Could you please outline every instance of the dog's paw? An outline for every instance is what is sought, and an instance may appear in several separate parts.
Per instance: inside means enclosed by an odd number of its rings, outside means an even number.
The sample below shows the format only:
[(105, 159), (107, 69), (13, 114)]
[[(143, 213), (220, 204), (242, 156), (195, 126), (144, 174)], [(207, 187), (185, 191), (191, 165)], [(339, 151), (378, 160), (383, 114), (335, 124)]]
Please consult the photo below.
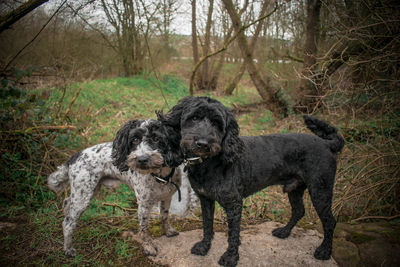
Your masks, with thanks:
[(218, 262), (221, 266), (232, 267), (236, 266), (239, 259), (239, 255), (238, 253), (234, 253), (226, 251), (221, 257)]
[(205, 256), (208, 252), (211, 246), (211, 244), (210, 242), (200, 241), (193, 246), (191, 250), (191, 253), (195, 255)]
[(71, 257), (75, 257), (77, 253), (75, 248), (71, 248), (69, 249), (65, 249), (64, 251), (66, 256)]
[(279, 238), (283, 239), (289, 237), (291, 231), (284, 227), (280, 227), (282, 228), (277, 228), (272, 231), (272, 235)]
[(331, 249), (321, 245), (315, 250), (314, 257), (319, 260), (329, 260), (331, 256)]
[(156, 256), (157, 254), (158, 249), (157, 248), (152, 242), (145, 242), (141, 245), (143, 246), (144, 254), (147, 256)]
[(175, 229), (173, 227), (169, 227), (167, 231), (166, 230), (165, 234), (167, 237), (171, 237), (179, 235), (179, 232)]

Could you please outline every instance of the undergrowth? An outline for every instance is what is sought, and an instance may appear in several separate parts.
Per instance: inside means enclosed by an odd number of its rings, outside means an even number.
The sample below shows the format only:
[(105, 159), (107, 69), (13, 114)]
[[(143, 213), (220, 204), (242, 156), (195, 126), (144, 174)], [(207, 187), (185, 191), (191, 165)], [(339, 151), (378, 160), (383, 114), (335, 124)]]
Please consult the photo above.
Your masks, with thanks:
[[(148, 266), (152, 264), (143, 254), (139, 245), (121, 238), (121, 231), (138, 229), (135, 195), (127, 186), (121, 186), (114, 193), (103, 188), (98, 198), (93, 200), (79, 222), (79, 229), (74, 236), (79, 255), (73, 259), (66, 258), (62, 251), (63, 239), (61, 225), (63, 217), (61, 204), (65, 194), (55, 195), (46, 188), (46, 177), (58, 166), (79, 150), (98, 143), (112, 141), (116, 132), (126, 120), (137, 118), (155, 118), (155, 110), (168, 110), (189, 92), (185, 83), (175, 76), (164, 75), (159, 79), (147, 74), (129, 78), (117, 78), (70, 84), (57, 88), (48, 88), (25, 90), (19, 86), (20, 79), (30, 73), (18, 70), (12, 79), (1, 80), (0, 111), (1, 139), (0, 178), (0, 221), (15, 223), (14, 227), (6, 233), (2, 232), (0, 250), (3, 254), (0, 263), (13, 263), (43, 265), (133, 265)], [(400, 115), (394, 110), (362, 117), (347, 117), (348, 112), (340, 109), (338, 96), (334, 96), (325, 104), (330, 107), (315, 114), (338, 127), (347, 142), (340, 156), (334, 197), (333, 210), (339, 221), (357, 220), (373, 216), (394, 217), (399, 214), (400, 154), (399, 141)], [(284, 132), (308, 132), (300, 115), (292, 115), (286, 118), (279, 118), (266, 109), (255, 90), (242, 85), (240, 90), (231, 96), (223, 97), (214, 92), (202, 92), (207, 95), (215, 98), (234, 110), (243, 135), (255, 135)], [(286, 222), (291, 215), (287, 198), (280, 187), (274, 186), (263, 190), (244, 200), (243, 223), (256, 223), (268, 220)], [(305, 193), (306, 216), (300, 224), (313, 224), (318, 220), (309, 198)], [(197, 219), (190, 221), (175, 221), (174, 226), (179, 230), (187, 230), (201, 227), (200, 214)], [(226, 228), (226, 217), (219, 205), (216, 210), (216, 221)], [(152, 230), (156, 236), (159, 231), (159, 221), (154, 220)], [(23, 257), (14, 255), (13, 250), (27, 250)], [(369, 101), (360, 97), (360, 106)]]

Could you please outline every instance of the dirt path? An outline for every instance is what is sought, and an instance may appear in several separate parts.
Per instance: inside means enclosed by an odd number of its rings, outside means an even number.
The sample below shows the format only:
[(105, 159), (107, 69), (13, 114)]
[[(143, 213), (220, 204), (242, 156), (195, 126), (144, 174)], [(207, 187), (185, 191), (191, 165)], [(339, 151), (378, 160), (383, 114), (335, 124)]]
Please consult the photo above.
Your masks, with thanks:
[[(278, 226), (283, 226), (275, 222), (267, 222), (262, 224), (251, 226), (241, 232), (240, 260), (237, 266), (314, 266), (338, 266), (332, 258), (327, 261), (320, 261), (314, 258), (313, 254), (316, 248), (322, 242), (322, 235), (314, 230), (307, 230), (300, 228), (294, 228), (291, 236), (286, 239), (279, 239), (271, 235), (271, 231)], [(194, 243), (200, 240), (202, 236), (202, 230), (192, 230), (194, 231), (181, 232), (180, 235), (172, 238), (161, 237), (156, 240), (159, 251), (158, 256), (150, 258), (155, 262), (176, 267), (189, 267), (204, 266), (211, 267), (218, 266), (219, 257), (223, 254), (227, 247), (227, 238), (225, 233), (219, 232), (216, 233), (209, 253), (205, 257), (192, 255), (190, 250)]]

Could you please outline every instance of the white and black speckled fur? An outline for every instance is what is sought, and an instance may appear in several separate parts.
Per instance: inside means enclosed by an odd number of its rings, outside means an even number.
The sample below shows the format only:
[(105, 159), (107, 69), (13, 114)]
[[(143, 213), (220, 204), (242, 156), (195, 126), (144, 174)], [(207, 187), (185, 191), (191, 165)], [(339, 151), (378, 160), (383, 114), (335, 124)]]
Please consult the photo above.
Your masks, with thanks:
[[(127, 184), (130, 188), (135, 190), (138, 206), (138, 212), (140, 227), (140, 235), (145, 252), (150, 255), (156, 255), (157, 249), (151, 239), (148, 229), (148, 218), (153, 206), (160, 203), (160, 212), (164, 233), (168, 236), (173, 236), (179, 233), (168, 224), (168, 213), (172, 196), (177, 190), (171, 183), (165, 184), (158, 183), (151, 173), (164, 177), (172, 171), (171, 167), (177, 167), (181, 161), (179, 146), (179, 140), (172, 140), (176, 137), (158, 121), (152, 120), (135, 120), (127, 123), (121, 128), (113, 142), (99, 144), (77, 153), (48, 177), (48, 185), (51, 190), (58, 192), (64, 189), (70, 184), (71, 190), (70, 196), (63, 201), (65, 218), (63, 222), (64, 244), (65, 255), (76, 256), (76, 251), (73, 247), (72, 237), (78, 220), (89, 204), (91, 199), (98, 188), (103, 185), (109, 188), (115, 188), (122, 183)], [(177, 168), (171, 180), (179, 186), (181, 185), (181, 169)]]

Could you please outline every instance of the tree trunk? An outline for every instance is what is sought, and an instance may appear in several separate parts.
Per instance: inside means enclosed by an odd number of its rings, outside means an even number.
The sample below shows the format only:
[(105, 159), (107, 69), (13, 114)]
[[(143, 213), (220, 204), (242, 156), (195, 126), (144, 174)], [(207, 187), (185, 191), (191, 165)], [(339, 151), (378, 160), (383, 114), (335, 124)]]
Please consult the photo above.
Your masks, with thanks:
[[(232, 94), (234, 90), (237, 86), (243, 75), (246, 69), (246, 65), (244, 61), (240, 66), (239, 71), (238, 71), (233, 79), (224, 90), (226, 96), (227, 95), (232, 95)], [(260, 21), (257, 25), (255, 32), (251, 41), (250, 47), (251, 51), (254, 51), (257, 40), (262, 28), (262, 22)], [(262, 17), (265, 13), (269, 5), (269, 1), (264, 1), (261, 12), (260, 13), (260, 17)]]
[(192, 42), (193, 56), (194, 66), (199, 60), (198, 48), (197, 37), (197, 31), (196, 18), (197, 20), (196, 11), (196, 0), (192, 0)]
[(238, 71), (233, 79), (226, 87), (224, 91), (225, 95), (232, 95), (232, 94), (234, 90), (237, 86), (241, 79), (246, 69), (246, 64), (243, 62), (240, 67)]
[[(192, 41), (193, 59), (193, 64), (194, 66), (198, 63), (199, 59), (198, 47), (197, 38), (197, 28), (196, 21), (197, 17), (196, 12), (196, 0), (192, 0), (192, 4), (191, 2), (192, 8)], [(190, 87), (190, 95), (194, 95), (192, 94), (194, 93), (192, 87)]]
[(264, 101), (268, 104), (270, 109), (275, 113), (283, 113), (287, 116), (287, 107), (283, 100), (279, 98), (278, 94), (281, 93), (279, 89), (272, 86), (270, 77), (266, 77), (266, 80), (263, 80), (253, 61), (252, 53), (251, 49), (248, 45), (244, 31), (241, 30), (243, 26), (241, 22), (240, 18), (233, 5), (232, 0), (223, 0), (226, 9), (231, 18), (233, 26), (236, 32), (240, 32), (238, 33), (237, 40), (242, 56), (247, 67), (247, 70), (258, 92)]
[(48, 0), (31, 0), (24, 3), (22, 4), (18, 7), (9, 13), (2, 17), (1, 16), (0, 23), (0, 33), (7, 29), (13, 24), (26, 15), (41, 5), (46, 2), (48, 2)]
[(312, 110), (316, 102), (319, 95), (317, 82), (315, 78), (317, 47), (319, 35), (320, 25), (320, 18), (321, 0), (307, 0), (307, 13), (306, 38), (304, 48), (304, 61), (302, 71), (302, 76), (300, 81), (299, 90), (301, 94), (300, 102), (298, 108), (301, 111), (308, 111)]
[[(210, 60), (206, 59), (203, 63), (200, 71), (198, 77), (199, 78), (197, 82), (197, 88), (201, 90), (211, 90), (215, 89), (215, 86), (210, 82), (212, 82), (212, 78), (210, 74), (210, 65), (209, 67)], [(205, 35), (204, 44), (202, 48), (202, 52), (203, 56), (204, 56), (208, 54), (210, 50), (211, 36), (211, 31), (212, 17), (214, 6), (214, 0), (209, 0), (209, 5), (206, 24)]]

